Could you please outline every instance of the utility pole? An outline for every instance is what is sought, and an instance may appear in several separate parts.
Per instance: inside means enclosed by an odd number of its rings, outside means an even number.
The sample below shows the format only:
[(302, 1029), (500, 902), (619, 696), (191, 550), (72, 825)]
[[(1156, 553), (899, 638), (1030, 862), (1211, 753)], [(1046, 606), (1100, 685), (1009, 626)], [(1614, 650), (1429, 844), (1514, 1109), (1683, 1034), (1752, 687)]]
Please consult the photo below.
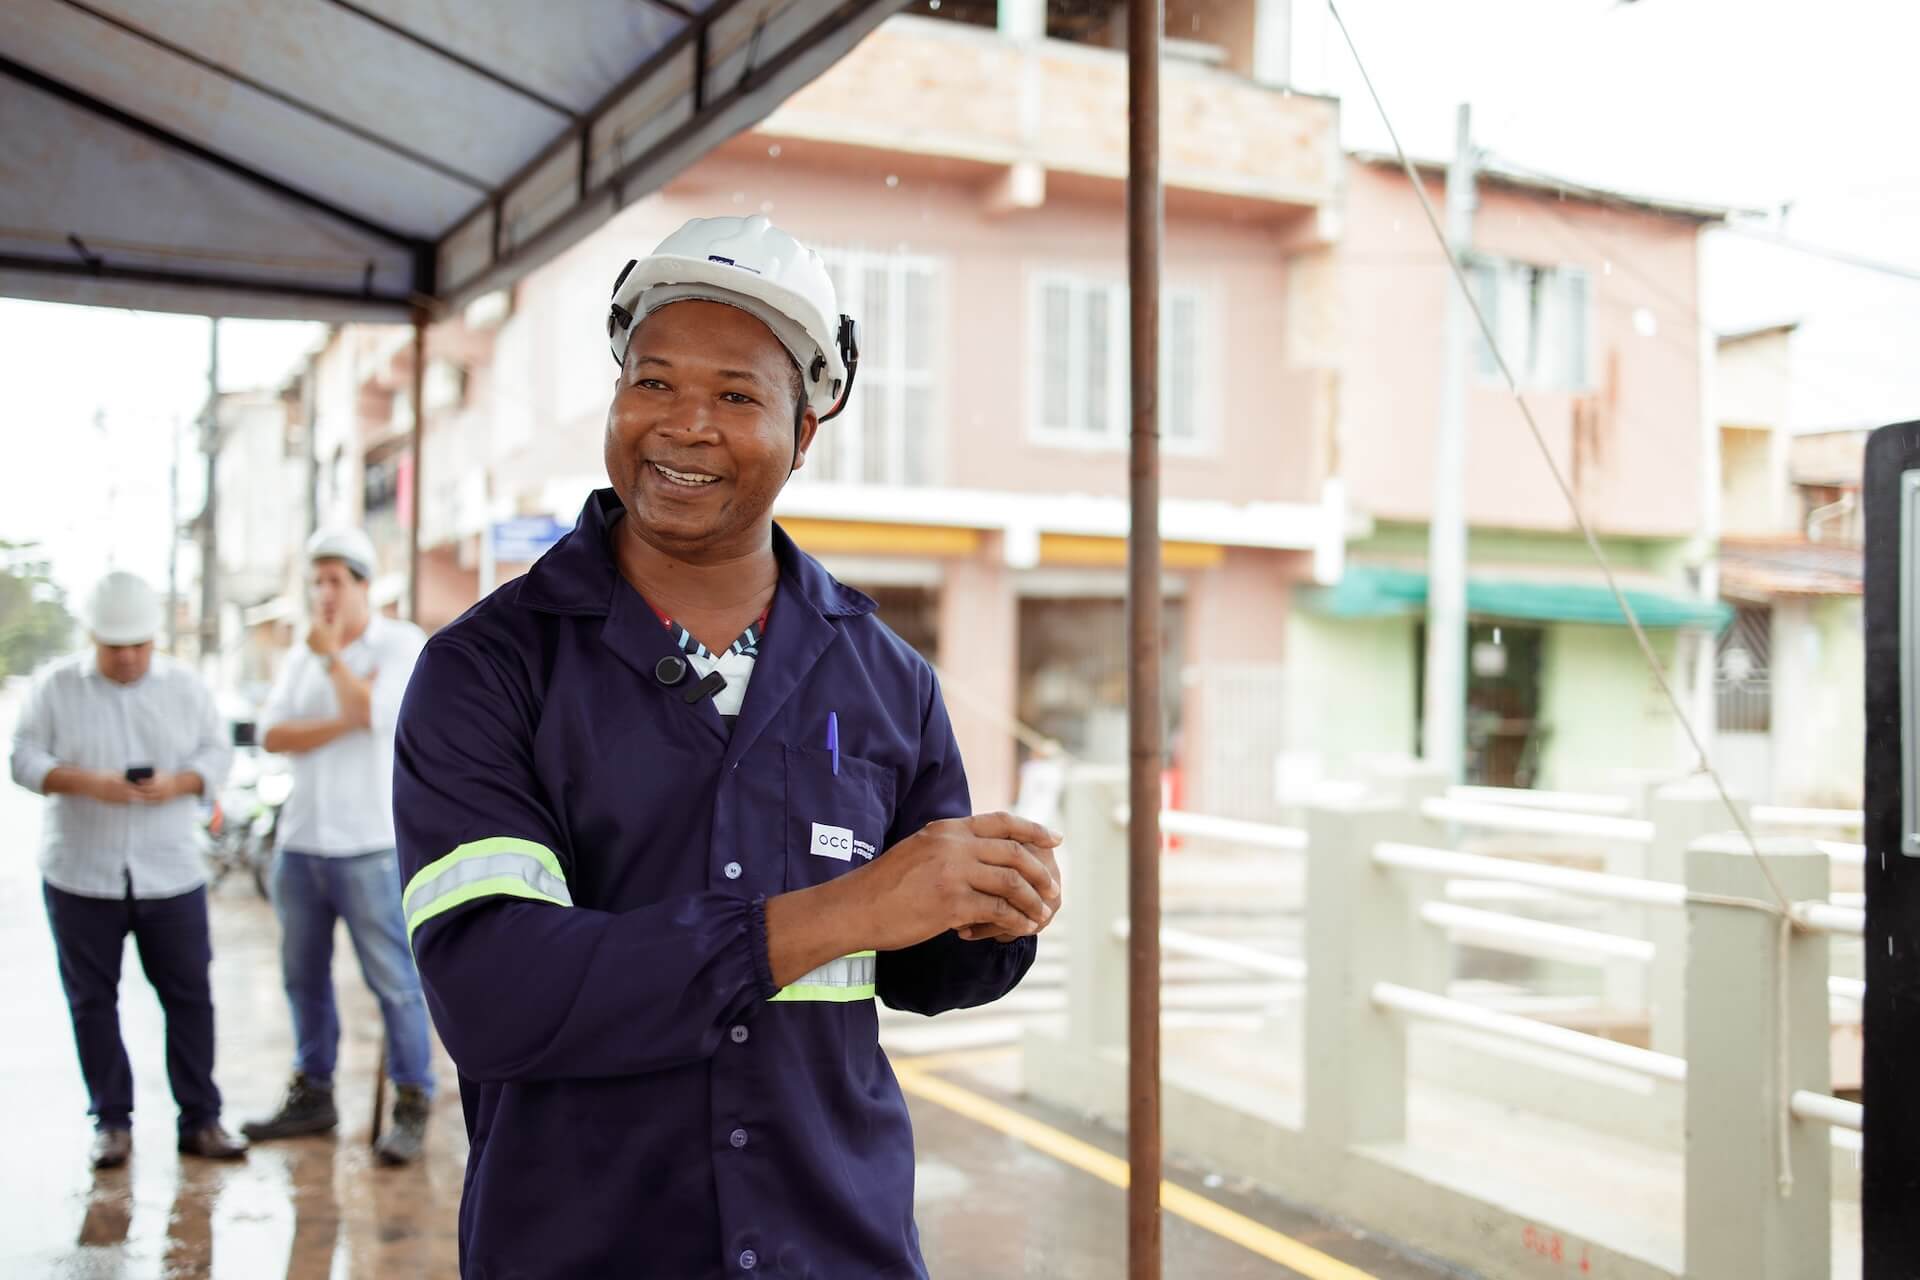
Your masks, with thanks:
[(179, 601), (178, 582), (178, 555), (180, 536), (179, 493), (179, 457), (181, 449), (181, 421), (177, 414), (172, 420), (169, 474), (168, 543), (167, 576), (166, 643), (168, 654), (177, 658), (179, 651), (178, 622)]
[(305, 536), (310, 539), (319, 527), (320, 459), (317, 439), (319, 355), (309, 356), (301, 378), (302, 411), (305, 443)]
[(200, 518), (201, 572), (201, 607), (199, 627), (199, 666), (204, 673), (219, 653), (220, 623), (218, 580), (217, 498), (217, 469), (220, 446), (218, 407), (219, 330), (217, 317), (210, 321), (209, 344), (208, 387), (201, 425), (201, 445), (205, 460), (205, 496)]
[[(1434, 483), (1429, 542), (1422, 758), (1442, 767), (1451, 782), (1462, 779), (1465, 730), (1465, 692), (1467, 621), (1465, 600), (1467, 536), (1464, 514), (1465, 404), (1474, 322), (1468, 301), (1448, 278), (1441, 397), (1433, 459)], [(1475, 188), (1469, 105), (1458, 106), (1455, 154), (1447, 177), (1445, 207), (1448, 250), (1463, 262), (1471, 252)]]
[[(1702, 602), (1710, 607), (1720, 604), (1720, 549), (1724, 518), (1721, 487), (1723, 466), (1717, 410), (1715, 375), (1718, 345), (1715, 335), (1702, 314), (1696, 316), (1700, 415), (1700, 435), (1702, 450), (1699, 591)], [(1696, 734), (1706, 751), (1713, 751), (1717, 729), (1717, 635), (1702, 627), (1691, 634), (1694, 660), (1692, 714)], [(1695, 234), (1696, 296), (1703, 303), (1707, 295), (1709, 260), (1706, 224)]]
[(98, 443), (107, 453), (107, 462), (103, 468), (107, 481), (106, 506), (106, 525), (112, 533), (108, 546), (107, 563), (110, 570), (118, 567), (116, 553), (117, 535), (118, 463), (112, 449), (103, 408), (97, 406), (92, 423)]

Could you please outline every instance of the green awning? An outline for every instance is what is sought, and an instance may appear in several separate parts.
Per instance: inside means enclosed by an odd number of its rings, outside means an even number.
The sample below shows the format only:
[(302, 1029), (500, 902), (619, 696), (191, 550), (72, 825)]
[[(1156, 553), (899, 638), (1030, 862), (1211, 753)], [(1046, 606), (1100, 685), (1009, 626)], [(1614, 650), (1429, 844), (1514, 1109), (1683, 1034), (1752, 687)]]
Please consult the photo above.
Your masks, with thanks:
[[(1627, 620), (1604, 583), (1503, 579), (1469, 575), (1466, 608), (1472, 616), (1518, 620), (1625, 626)], [(1418, 570), (1348, 563), (1339, 584), (1303, 592), (1302, 605), (1312, 612), (1336, 618), (1375, 618), (1409, 616), (1425, 612), (1428, 575)], [(1719, 631), (1731, 621), (1732, 611), (1726, 604), (1635, 588), (1623, 592), (1642, 626), (1650, 628), (1699, 628)]]

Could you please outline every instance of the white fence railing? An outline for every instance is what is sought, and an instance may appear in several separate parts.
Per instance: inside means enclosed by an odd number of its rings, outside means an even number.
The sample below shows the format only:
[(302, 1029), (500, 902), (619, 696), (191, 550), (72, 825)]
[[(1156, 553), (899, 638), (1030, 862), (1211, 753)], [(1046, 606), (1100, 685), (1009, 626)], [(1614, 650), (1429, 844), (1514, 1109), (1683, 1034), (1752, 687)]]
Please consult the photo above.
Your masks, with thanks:
[[(1165, 835), (1212, 840), (1246, 847), (1298, 852), (1306, 848), (1306, 832), (1302, 829), (1276, 826), (1185, 812), (1168, 810), (1161, 813), (1161, 829)], [(1125, 817), (1117, 819), (1124, 824)]]
[(1686, 1079), (1686, 1060), (1530, 1018), (1490, 1010), (1476, 1004), (1385, 982), (1374, 984), (1369, 995), (1376, 1007), (1500, 1036), (1506, 1039), (1555, 1050), (1584, 1059), (1629, 1070), (1652, 1078), (1681, 1083)]
[[(1407, 1141), (1408, 1024), (1420, 1022), (1527, 1049), (1526, 1069), (1553, 1072), (1555, 1057), (1629, 1073), (1648, 1082), (1644, 1106), (1677, 1108), (1664, 1129), (1683, 1145), (1687, 1204), (1719, 1205), (1719, 1221), (1688, 1213), (1685, 1256), (1666, 1268), (1671, 1276), (1736, 1274), (1760, 1280), (1816, 1280), (1829, 1274), (1827, 1196), (1779, 1194), (1779, 1140), (1785, 1134), (1796, 1184), (1826, 1189), (1834, 1150), (1857, 1150), (1862, 1108), (1831, 1095), (1829, 1029), (1865, 996), (1861, 980), (1828, 973), (1828, 935), (1860, 936), (1864, 911), (1826, 899), (1831, 865), (1857, 846), (1771, 836), (1760, 848), (1800, 927), (1784, 935), (1751, 849), (1731, 835), (1717, 799), (1683, 783), (1650, 800), (1647, 820), (1613, 797), (1570, 797), (1580, 811), (1512, 803), (1484, 788), (1408, 788), (1397, 804), (1316, 805), (1307, 831), (1171, 811), (1161, 816), (1164, 831), (1286, 854), (1305, 852), (1308, 879), (1305, 959), (1163, 927), (1162, 951), (1305, 986), (1303, 1142), (1363, 1164), (1380, 1145)], [(1455, 944), (1601, 967), (1648, 1001), (1651, 1048), (1448, 995), (1448, 947)], [(1069, 1041), (1092, 1053), (1124, 1045), (1125, 995), (1115, 938), (1125, 938), (1123, 835), (1112, 799), (1074, 801), (1069, 786), (1069, 830), (1082, 871), (1076, 905), (1111, 928), (1071, 933)], [(1604, 872), (1439, 847), (1456, 827), (1590, 838), (1609, 849)], [(1606, 904), (1606, 927), (1582, 927), (1486, 907), (1549, 907), (1577, 900)], [(1846, 815), (1830, 811), (1754, 811), (1755, 824), (1846, 829)], [(1394, 1232), (1393, 1208), (1372, 1202), (1325, 1206)], [(1594, 1109), (1583, 1118), (1612, 1128), (1620, 1114)], [(1085, 1082), (1062, 1081), (1063, 1097), (1080, 1098)], [(1645, 1254), (1642, 1241), (1623, 1240), (1622, 1256)], [(1418, 1243), (1421, 1226), (1409, 1219), (1403, 1231)], [(1095, 819), (1090, 839), (1073, 819)], [(1725, 1214), (1737, 1202), (1738, 1230)], [(1328, 1185), (1366, 1185), (1336, 1176)]]
[[(1297, 957), (1269, 953), (1247, 946), (1210, 938), (1186, 931), (1163, 927), (1159, 935), (1163, 954), (1221, 962), (1245, 972), (1289, 982), (1303, 982), (1307, 971), (1305, 962)], [(1115, 939), (1124, 940), (1131, 935), (1130, 922), (1124, 918), (1113, 922), (1112, 929)]]
[(1814, 829), (1860, 831), (1864, 825), (1863, 810), (1851, 810), (1754, 805), (1749, 816), (1755, 825), (1775, 829)]
[(1829, 933), (1850, 935), (1856, 937), (1864, 936), (1864, 909), (1836, 905), (1823, 899), (1795, 903), (1793, 912), (1795, 920), (1804, 927)]
[(1831, 858), (1834, 862), (1857, 866), (1865, 866), (1866, 853), (1864, 844), (1820, 839), (1813, 842), (1817, 848)]
[(1790, 1102), (1792, 1114), (1798, 1118), (1827, 1124), (1835, 1128), (1861, 1132), (1863, 1128), (1864, 1109), (1861, 1104), (1846, 1101), (1824, 1094), (1801, 1090), (1793, 1093)]
[(1620, 959), (1650, 964), (1656, 953), (1654, 944), (1648, 940), (1437, 901), (1423, 902), (1419, 911), (1424, 922), (1446, 931), (1454, 942), (1545, 959), (1572, 959), (1591, 963)]
[(1483, 829), (1555, 836), (1585, 837), (1600, 841), (1616, 841), (1644, 844), (1652, 841), (1654, 833), (1654, 823), (1641, 819), (1559, 811), (1441, 797), (1433, 797), (1422, 802), (1421, 811), (1428, 819)]
[(1566, 813), (1621, 817), (1630, 816), (1633, 805), (1630, 797), (1496, 787), (1456, 785), (1447, 788), (1445, 793), (1448, 799), (1529, 809), (1543, 809)]

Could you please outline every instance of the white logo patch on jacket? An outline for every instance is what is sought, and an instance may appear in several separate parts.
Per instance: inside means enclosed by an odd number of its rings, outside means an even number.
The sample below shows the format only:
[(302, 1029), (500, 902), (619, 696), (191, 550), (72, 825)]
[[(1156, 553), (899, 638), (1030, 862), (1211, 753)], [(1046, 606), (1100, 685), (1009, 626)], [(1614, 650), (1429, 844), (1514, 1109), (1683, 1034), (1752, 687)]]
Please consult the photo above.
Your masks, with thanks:
[(812, 824), (811, 851), (814, 855), (851, 862), (855, 843), (851, 829), (824, 825), (816, 822)]

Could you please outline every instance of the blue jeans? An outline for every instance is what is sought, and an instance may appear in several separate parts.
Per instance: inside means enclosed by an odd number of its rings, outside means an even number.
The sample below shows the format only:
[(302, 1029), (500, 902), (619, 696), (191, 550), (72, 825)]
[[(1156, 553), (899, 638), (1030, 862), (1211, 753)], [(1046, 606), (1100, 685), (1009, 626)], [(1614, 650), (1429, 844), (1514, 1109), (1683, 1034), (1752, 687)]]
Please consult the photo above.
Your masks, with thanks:
[(277, 856), (272, 876), (272, 896), (282, 929), (282, 969), (296, 1036), (296, 1069), (317, 1084), (331, 1084), (337, 1059), (339, 1022), (331, 975), (335, 922), (344, 918), (366, 982), (379, 1002), (386, 1029), (390, 1075), (396, 1084), (432, 1089), (428, 1019), (420, 981), (407, 940), (396, 852), (389, 850), (354, 856), (319, 856), (283, 849)]

